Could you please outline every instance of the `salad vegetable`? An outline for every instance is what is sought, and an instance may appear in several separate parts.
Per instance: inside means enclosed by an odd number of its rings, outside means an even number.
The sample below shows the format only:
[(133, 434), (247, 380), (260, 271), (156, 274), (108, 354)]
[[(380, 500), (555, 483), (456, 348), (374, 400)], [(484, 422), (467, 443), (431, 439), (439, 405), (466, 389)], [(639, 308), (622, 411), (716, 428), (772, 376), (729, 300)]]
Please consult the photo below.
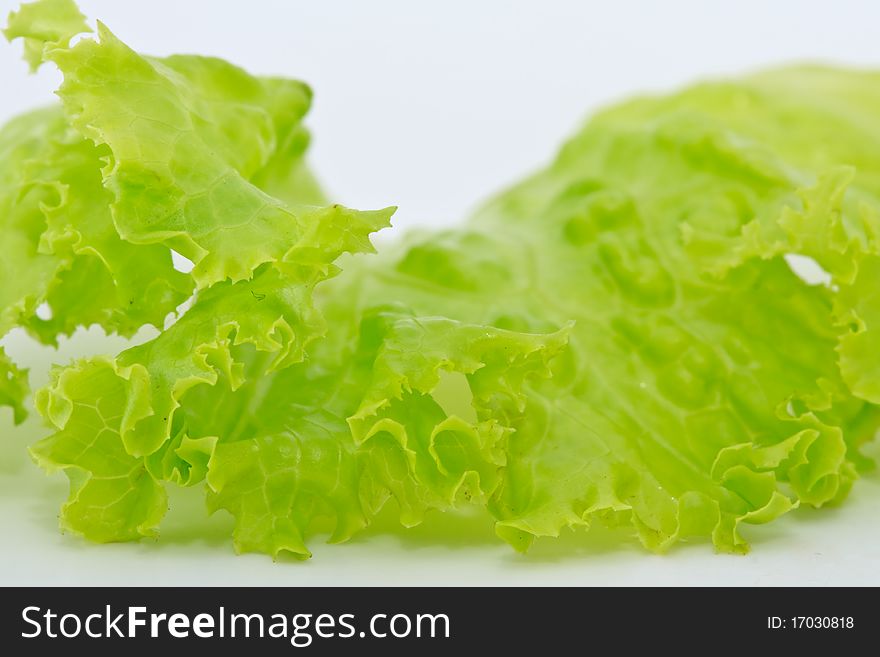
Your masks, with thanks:
[[(430, 512), (476, 503), (494, 518), (497, 535), (522, 551), (537, 537), (596, 522), (630, 527), (647, 548), (660, 551), (683, 539), (708, 539), (721, 551), (746, 551), (741, 525), (765, 523), (803, 504), (818, 506), (841, 501), (868, 461), (858, 450), (880, 427), (880, 140), (873, 125), (880, 108), (880, 73), (816, 67), (776, 70), (735, 81), (705, 83), (669, 96), (637, 99), (598, 113), (567, 143), (548, 167), (496, 197), (456, 230), (408, 234), (373, 256), (369, 234), (388, 225), (392, 209), (363, 212), (327, 204), (303, 160), (309, 137), (302, 124), (311, 93), (301, 82), (253, 77), (220, 59), (186, 56), (155, 58), (136, 54), (99, 23), (96, 37), (70, 41), (88, 28), (71, 0), (40, 0), (11, 15), (6, 36), (23, 39), (30, 66), (52, 61), (64, 74), (60, 104), (16, 118), (0, 132), (0, 334), (20, 325), (46, 343), (89, 323), (128, 336), (146, 322), (162, 330), (155, 339), (111, 357), (96, 357), (57, 368), (34, 402), (54, 431), (30, 450), (41, 467), (68, 475), (72, 489), (60, 515), (63, 526), (100, 542), (154, 535), (167, 508), (166, 487), (204, 485), (209, 509), (233, 514), (235, 549), (308, 556), (307, 539), (329, 518), (334, 542), (350, 538), (390, 502), (408, 527)], [(24, 373), (0, 353), (0, 401), (23, 415)], [(812, 258), (831, 280), (810, 285), (791, 269), (791, 256)], [(173, 268), (172, 249), (195, 263), (189, 274)], [(191, 295), (192, 307), (163, 323)], [(35, 314), (44, 302), (52, 309), (49, 320)]]

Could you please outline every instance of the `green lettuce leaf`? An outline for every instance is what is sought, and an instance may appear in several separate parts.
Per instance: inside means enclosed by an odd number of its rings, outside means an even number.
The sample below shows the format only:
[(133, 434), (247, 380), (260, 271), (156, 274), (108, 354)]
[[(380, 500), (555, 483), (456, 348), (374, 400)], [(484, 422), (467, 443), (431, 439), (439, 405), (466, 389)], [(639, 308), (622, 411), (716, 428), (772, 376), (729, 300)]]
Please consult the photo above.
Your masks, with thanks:
[[(197, 287), (207, 288), (206, 270), (217, 257), (224, 261), (208, 275), (212, 284), (229, 278), (251, 278), (258, 267), (273, 260), (280, 266), (308, 241), (318, 225), (345, 225), (356, 213), (340, 206), (318, 207), (325, 199), (303, 159), (310, 137), (301, 122), (310, 105), (311, 92), (304, 84), (290, 80), (254, 77), (219, 59), (190, 56), (155, 58), (138, 56), (99, 25), (100, 43), (87, 38), (70, 48), (71, 37), (89, 30), (72, 0), (44, 0), (26, 5), (10, 15), (6, 37), (24, 39), (26, 56), (33, 66), (44, 60), (57, 62), (66, 78), (59, 93), (64, 103), (20, 116), (0, 129), (0, 336), (19, 325), (48, 345), (79, 327), (100, 324), (105, 330), (130, 337), (145, 323), (160, 328)], [(16, 404), (16, 418), (23, 418), (20, 393), (23, 380), (10, 366), (4, 365), (4, 392), (0, 404)], [(171, 248), (193, 259), (197, 265), (189, 275), (174, 269)], [(190, 234), (203, 236), (216, 255), (195, 246)], [(178, 118), (190, 127), (179, 133)], [(186, 189), (175, 197), (169, 187)]]
[[(17, 236), (20, 246), (4, 245), (4, 253), (14, 258), (4, 272), (4, 307), (19, 310), (15, 316), (8, 316), (7, 325), (24, 325), (43, 342), (53, 344), (59, 334), (70, 335), (76, 327), (96, 324), (129, 337), (145, 324), (161, 327), (165, 317), (193, 293), (189, 276), (174, 270), (169, 250), (158, 245), (137, 246), (121, 239), (115, 230), (109, 208), (109, 195), (103, 187), (100, 173), (103, 151), (71, 131), (60, 108), (51, 108), (26, 115), (6, 125), (0, 137), (7, 135), (13, 155), (6, 162), (16, 180), (5, 186), (7, 206), (1, 218), (7, 237)], [(36, 317), (34, 308), (41, 302), (48, 303), (52, 316)]]
[(42, 391), (38, 393), (37, 404), (44, 416), (63, 429), (31, 448), (31, 453), (36, 462), (50, 473), (62, 469), (70, 480), (70, 495), (59, 516), (62, 529), (81, 533), (94, 541), (127, 540), (155, 534), (155, 528), (167, 509), (167, 498), (164, 489), (146, 470), (142, 460), (127, 453), (119, 437), (120, 425), (127, 421), (127, 416), (115, 412), (124, 402), (130, 387), (143, 389), (144, 381), (135, 374), (126, 383), (116, 376), (108, 361), (96, 360), (53, 372), (51, 385), (55, 391), (51, 398)]
[[(151, 58), (135, 54), (99, 23), (98, 36), (69, 47), (69, 10), (53, 24), (53, 3), (43, 1), (10, 21), (31, 52), (57, 64), (66, 78), (60, 92), (65, 109), (25, 116), (0, 144), (12, 164), (2, 164), (4, 237), (20, 280), (7, 271), (0, 328), (23, 325), (46, 340), (90, 318), (122, 331), (148, 319), (148, 309), (198, 290), (191, 308), (151, 341), (110, 358), (92, 358), (56, 370), (35, 404), (55, 430), (31, 450), (44, 469), (65, 471), (72, 483), (61, 524), (98, 542), (155, 535), (167, 507), (166, 486), (205, 486), (209, 510), (233, 514), (235, 549), (307, 557), (309, 537), (329, 530), (331, 542), (349, 539), (391, 502), (405, 526), (470, 503), (486, 510), (500, 538), (523, 551), (537, 538), (598, 522), (627, 528), (650, 550), (661, 551), (682, 540), (703, 540), (724, 551), (745, 552), (744, 526), (766, 523), (801, 506), (841, 502), (868, 461), (859, 451), (880, 426), (880, 157), (872, 122), (880, 107), (880, 78), (876, 73), (816, 68), (785, 69), (735, 81), (702, 84), (670, 96), (638, 99), (601, 112), (576, 134), (548, 167), (490, 201), (459, 229), (408, 235), (373, 257), (369, 234), (388, 225), (391, 209), (361, 213), (338, 206), (315, 208), (320, 193), (302, 161), (308, 137), (300, 123), (311, 96), (302, 83), (254, 78), (222, 61), (195, 57)], [(830, 281), (812, 285), (791, 269), (792, 255), (815, 260)], [(193, 273), (181, 278), (167, 268), (170, 248), (194, 261)], [(124, 305), (129, 290), (149, 290), (158, 299), (142, 311)], [(97, 284), (86, 258), (98, 259), (109, 275), (104, 288)], [(65, 306), (67, 290), (106, 290)], [(36, 306), (52, 297), (52, 319), (34, 319)]]
[[(54, 373), (50, 389), (39, 393), (36, 405), (59, 431), (33, 448), (34, 458), (49, 470), (63, 469), (71, 479), (71, 496), (61, 515), (62, 525), (96, 540), (121, 540), (150, 534), (164, 513), (163, 476), (179, 482), (199, 481), (198, 452), (211, 446), (213, 439), (191, 438), (172, 428), (180, 399), (191, 387), (224, 381), (234, 389), (243, 384), (238, 352), (247, 346), (260, 353), (267, 368), (280, 369), (303, 359), (305, 346), (324, 331), (324, 322), (312, 304), (313, 287), (339, 270), (332, 264), (343, 252), (370, 251), (369, 233), (386, 226), (393, 209), (362, 213), (339, 206), (317, 207), (323, 196), (302, 160), (309, 138), (301, 123), (312, 97), (306, 85), (289, 80), (255, 78), (221, 60), (189, 56), (156, 59), (137, 55), (99, 24), (100, 43), (85, 38), (70, 49), (67, 40), (45, 38), (66, 29), (68, 12), (58, 12), (58, 2), (38, 2), (11, 16), (8, 36), (44, 41), (41, 56), (56, 63), (66, 76), (60, 92), (65, 107), (26, 115), (6, 127), (10, 151), (7, 208), (9, 251), (23, 258), (9, 263), (3, 327), (22, 325), (47, 343), (80, 325), (96, 323), (129, 336), (145, 322), (161, 327), (164, 317), (199, 287), (197, 299), (170, 332), (113, 360), (97, 358)], [(19, 374), (4, 362), (4, 402), (20, 407)], [(172, 269), (171, 247), (196, 261), (191, 277)], [(52, 316), (38, 317), (35, 308), (46, 301)], [(105, 427), (96, 441), (96, 421)]]
[[(403, 525), (417, 525), (429, 509), (449, 510), (462, 503), (486, 503), (499, 484), (510, 428), (504, 423), (523, 403), (521, 388), (525, 378), (549, 374), (548, 363), (566, 342), (567, 330), (544, 336), (516, 333), (488, 327), (461, 324), (444, 318), (418, 317), (378, 309), (363, 319), (355, 351), (342, 358), (328, 355), (318, 370), (302, 364), (280, 372), (264, 385), (259, 400), (251, 389), (223, 397), (222, 405), (238, 409), (234, 422), (240, 422), (242, 405), (251, 403), (252, 420), (239, 424), (239, 430), (221, 436), (208, 463), (209, 506), (226, 509), (236, 518), (234, 541), (237, 550), (309, 555), (304, 541), (317, 520), (328, 517), (333, 523), (331, 542), (343, 541), (367, 525), (389, 499), (396, 500)], [(445, 372), (465, 376), (472, 400), (458, 413), (443, 407), (435, 396)], [(201, 433), (211, 430), (210, 416), (203, 411), (214, 391), (205, 391), (184, 406), (187, 429)]]
[(44, 48), (66, 47), (74, 36), (89, 30), (85, 17), (72, 0), (41, 0), (43, 1), (22, 4), (18, 12), (12, 12), (9, 17), (7, 27), (3, 32), (7, 39), (23, 38), (24, 46), (24, 57), (33, 72), (44, 62)]
[(26, 416), (24, 402), (28, 393), (27, 376), (27, 371), (19, 368), (8, 358), (4, 349), (0, 346), (0, 407), (7, 406), (11, 408), (13, 413), (13, 421), (17, 424), (23, 421)]
[(134, 244), (165, 244), (196, 263), (192, 273), (200, 289), (225, 279), (246, 280), (263, 263), (281, 260), (312, 220), (315, 210), (303, 203), (289, 204), (267, 193), (250, 180), (267, 174), (277, 147), (286, 148), (287, 165), (300, 157), (308, 141), (298, 123), (310, 105), (311, 91), (301, 83), (278, 79), (260, 80), (221, 60), (194, 56), (175, 56), (162, 59), (140, 56), (116, 38), (103, 24), (98, 23), (97, 40), (83, 39), (71, 48), (44, 47), (45, 57), (56, 64), (65, 76), (58, 93), (73, 124), (82, 135), (110, 151), (102, 173), (105, 186), (114, 196), (111, 206), (116, 228), (123, 239)]
[[(742, 525), (766, 523), (802, 504), (820, 506), (843, 499), (866, 461), (857, 450), (877, 432), (880, 415), (869, 390), (876, 382), (867, 347), (850, 361), (845, 357), (851, 336), (870, 329), (847, 318), (869, 316), (877, 271), (866, 267), (876, 253), (877, 201), (870, 186), (852, 180), (857, 159), (838, 152), (826, 162), (759, 139), (759, 132), (741, 131), (705, 97), (702, 108), (699, 87), (634, 120), (635, 104), (603, 113), (567, 144), (549, 168), (493, 200), (461, 229), (410, 238), (371, 262), (347, 262), (344, 274), (317, 291), (333, 332), (313, 347), (311, 359), (278, 375), (285, 390), (231, 435), (211, 430), (219, 439), (207, 471), (212, 504), (234, 512), (238, 548), (303, 553), (300, 541), (313, 522), (315, 497), (326, 496), (320, 512), (339, 519), (341, 506), (361, 510), (345, 528), (366, 523), (369, 498), (348, 467), (319, 493), (316, 473), (335, 473), (336, 450), (308, 460), (308, 445), (321, 446), (330, 432), (338, 435), (334, 450), (361, 436), (365, 386), (351, 370), (324, 378), (343, 363), (358, 362), (370, 318), (391, 299), (415, 317), (444, 316), (453, 321), (535, 335), (574, 320), (567, 344), (548, 364), (552, 377), (524, 379), (518, 403), (485, 408), (469, 385), (478, 417), (504, 429), (493, 477), (479, 476), (493, 484), (470, 498), (488, 507), (500, 537), (523, 550), (538, 536), (557, 536), (562, 529), (600, 523), (629, 526), (648, 549), (663, 550), (680, 540), (707, 538), (721, 551), (746, 551)], [(833, 283), (810, 286), (795, 274), (785, 260), (787, 254), (811, 256), (828, 269)], [(339, 404), (348, 385), (358, 385), (357, 397), (330, 419), (317, 390), (327, 386)], [(422, 436), (431, 436), (446, 419), (438, 409), (408, 410), (411, 424), (427, 420)], [(825, 121), (824, 108), (811, 109), (801, 93), (785, 107), (798, 106), (799, 122)], [(755, 103), (748, 124), (785, 123), (772, 108)], [(405, 525), (422, 517), (411, 512), (410, 494), (394, 492)], [(404, 348), (396, 359), (419, 368), (424, 347)], [(308, 380), (309, 401), (292, 392), (294, 376)], [(466, 470), (485, 472), (469, 451), (459, 447)], [(437, 484), (417, 471), (415, 485), (429, 496)], [(267, 419), (273, 413), (283, 419), (287, 442)], [(813, 83), (806, 71), (794, 70), (788, 74), (808, 88)], [(396, 379), (372, 360), (373, 378)], [(345, 487), (362, 492), (358, 503), (340, 496)], [(871, 83), (868, 74), (850, 77), (852, 87)], [(322, 421), (298, 419), (306, 408), (318, 413)], [(856, 379), (847, 363), (863, 363), (862, 379)], [(772, 84), (766, 94), (778, 97), (784, 85)], [(750, 80), (726, 86), (748, 91)], [(852, 290), (849, 280), (861, 280), (862, 290)], [(289, 445), (289, 463), (278, 455)]]

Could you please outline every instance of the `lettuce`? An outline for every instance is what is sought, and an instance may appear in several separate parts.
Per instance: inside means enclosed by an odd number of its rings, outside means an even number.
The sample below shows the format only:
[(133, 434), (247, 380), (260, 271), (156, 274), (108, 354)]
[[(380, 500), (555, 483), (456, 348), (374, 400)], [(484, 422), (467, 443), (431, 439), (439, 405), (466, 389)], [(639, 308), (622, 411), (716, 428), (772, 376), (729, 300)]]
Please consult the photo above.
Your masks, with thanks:
[[(548, 167), (493, 199), (458, 229), (408, 235), (371, 257), (370, 234), (388, 225), (392, 209), (362, 212), (321, 204), (321, 194), (303, 162), (308, 136), (301, 124), (311, 95), (301, 83), (253, 77), (220, 60), (195, 57), (150, 58), (132, 52), (100, 23), (97, 38), (68, 45), (84, 24), (70, 1), (41, 0), (12, 15), (6, 36), (24, 38), (28, 62), (53, 61), (63, 73), (62, 105), (13, 120), (2, 132), (2, 331), (21, 325), (46, 342), (90, 322), (127, 335), (146, 322), (162, 328), (162, 319), (193, 293), (194, 302), (152, 340), (111, 357), (90, 358), (56, 369), (35, 403), (55, 431), (30, 449), (40, 466), (68, 474), (72, 491), (60, 514), (62, 526), (99, 542), (155, 535), (167, 508), (166, 486), (204, 486), (209, 510), (233, 514), (235, 549), (308, 557), (308, 538), (330, 525), (330, 541), (348, 540), (391, 501), (405, 526), (420, 523), (428, 512), (478, 504), (493, 518), (498, 536), (522, 551), (538, 538), (596, 522), (630, 528), (646, 548), (659, 552), (682, 540), (709, 540), (720, 551), (745, 552), (742, 525), (766, 523), (804, 504), (817, 507), (841, 501), (869, 461), (859, 451), (880, 427), (880, 158), (871, 121), (880, 109), (880, 80), (875, 73), (819, 68), (783, 69), (737, 81), (702, 84), (670, 96), (635, 100), (599, 113), (570, 140)], [(0, 355), (0, 403), (22, 404), (22, 375)], [(827, 272), (829, 284), (808, 284), (789, 265), (792, 255), (811, 258)], [(173, 270), (171, 249), (195, 263), (189, 275)], [(52, 307), (51, 320), (35, 316), (41, 302)]]
[(14, 421), (18, 423), (22, 422), (26, 416), (24, 401), (28, 393), (27, 380), (27, 371), (19, 368), (9, 359), (4, 350), (0, 347), (0, 407), (7, 406), (12, 408)]
[[(218, 280), (251, 278), (259, 266), (280, 260), (323, 222), (345, 229), (355, 213), (339, 206), (319, 207), (325, 200), (303, 160), (309, 137), (301, 122), (310, 104), (311, 92), (302, 82), (255, 78), (221, 60), (186, 55), (162, 59), (139, 57), (99, 24), (100, 43), (87, 38), (68, 48), (71, 37), (88, 29), (71, 0), (43, 0), (11, 14), (5, 34), (10, 38), (24, 37), (27, 58), (35, 68), (43, 58), (55, 62), (66, 76), (59, 95), (64, 103), (13, 119), (0, 133), (0, 229), (3, 264), (0, 268), (0, 336), (20, 325), (47, 345), (78, 327), (95, 324), (128, 337), (145, 323), (161, 328), (166, 318), (196, 291)], [(20, 409), (21, 374), (1, 364), (2, 393)], [(196, 264), (189, 276), (174, 269), (171, 248)], [(49, 317), (36, 314), (42, 303), (50, 309)]]

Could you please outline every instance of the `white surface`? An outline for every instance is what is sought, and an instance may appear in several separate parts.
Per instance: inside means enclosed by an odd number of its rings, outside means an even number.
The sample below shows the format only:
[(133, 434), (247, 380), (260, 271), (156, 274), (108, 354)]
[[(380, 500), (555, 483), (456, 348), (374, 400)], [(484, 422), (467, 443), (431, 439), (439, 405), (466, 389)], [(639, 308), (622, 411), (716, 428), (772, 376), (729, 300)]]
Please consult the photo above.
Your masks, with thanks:
[[(81, 5), (90, 18), (98, 17), (135, 49), (161, 55), (179, 51), (220, 55), (258, 73), (283, 74), (307, 80), (317, 92), (310, 123), (315, 135), (311, 161), (338, 201), (360, 208), (399, 204), (396, 226), (453, 224), (481, 199), (545, 162), (590, 109), (636, 92), (667, 89), (700, 78), (802, 59), (880, 66), (879, 5), (871, 2), (539, 2), (301, 2), (156, 0), (146, 3), (82, 0)], [(746, 528), (755, 548), (747, 557), (715, 555), (707, 545), (684, 546), (660, 558), (609, 535), (569, 535), (557, 541), (539, 541), (527, 558), (515, 554), (494, 538), (487, 518), (456, 520), (435, 515), (416, 530), (370, 531), (350, 544), (330, 547), (313, 540), (314, 558), (308, 562), (275, 563), (260, 555), (233, 556), (228, 536), (229, 521), (220, 515), (193, 528), (175, 511), (199, 502), (176, 498), (161, 541), (97, 547), (57, 532), (56, 509), (65, 492), (63, 477), (45, 478), (25, 461), (22, 447), (41, 433), (35, 420), (13, 431), (5, 409), (0, 412), (0, 434), (19, 448), (3, 452), (0, 464), (0, 583), (5, 584), (696, 584), (880, 584), (880, 477), (873, 475), (859, 482), (847, 504), (836, 510), (800, 510), (768, 526)], [(25, 76), (18, 49), (0, 44), (0, 120), (47, 100), (58, 76), (47, 68), (34, 78)], [(110, 348), (82, 335), (57, 356), (12, 337), (12, 355), (35, 368), (35, 384), (42, 380), (46, 361)], [(2, 14), (17, 4), (1, 0)]]

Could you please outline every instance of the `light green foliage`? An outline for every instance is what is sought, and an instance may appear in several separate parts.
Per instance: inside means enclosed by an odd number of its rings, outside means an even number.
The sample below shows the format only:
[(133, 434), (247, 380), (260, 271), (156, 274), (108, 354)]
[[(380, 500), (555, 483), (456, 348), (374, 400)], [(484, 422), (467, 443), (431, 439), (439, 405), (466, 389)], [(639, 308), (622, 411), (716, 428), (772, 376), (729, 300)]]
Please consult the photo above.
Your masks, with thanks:
[[(153, 340), (111, 358), (93, 358), (54, 372), (51, 384), (37, 394), (37, 407), (57, 430), (32, 449), (41, 466), (66, 471), (73, 483), (61, 524), (98, 541), (126, 540), (154, 533), (166, 509), (165, 485), (206, 485), (209, 509), (232, 513), (236, 549), (308, 556), (307, 539), (330, 521), (332, 541), (347, 540), (392, 500), (404, 525), (420, 523), (427, 512), (477, 503), (493, 517), (498, 536), (524, 551), (535, 538), (598, 522), (630, 528), (648, 549), (660, 551), (683, 539), (710, 540), (719, 551), (746, 551), (742, 525), (768, 522), (802, 504), (820, 506), (842, 500), (867, 462), (858, 450), (880, 427), (880, 131), (880, 75), (818, 68), (781, 70), (734, 82), (703, 84), (667, 97), (638, 99), (600, 113), (566, 144), (549, 167), (496, 197), (458, 230), (410, 235), (377, 256), (356, 259), (342, 254), (372, 252), (368, 234), (387, 225), (390, 213), (311, 207), (317, 189), (301, 162), (307, 139), (299, 122), (309, 103), (308, 90), (298, 83), (253, 78), (221, 61), (193, 57), (149, 58), (130, 51), (105, 28), (69, 49), (65, 26), (46, 27), (33, 7), (10, 23), (33, 51), (62, 68), (64, 109), (31, 114), (9, 125), (0, 139), (4, 254), (3, 327), (21, 324), (45, 339), (93, 320), (128, 334), (143, 322), (154, 323), (195, 287), (193, 308)], [(807, 285), (785, 262), (789, 253), (811, 257), (832, 276), (829, 285)], [(197, 263), (190, 278), (170, 269), (169, 247)], [(12, 377), (0, 380), (0, 403), (22, 398)], [(47, 298), (56, 312), (48, 322), (32, 318), (35, 306)], [(71, 290), (95, 290), (64, 302)]]
[(41, 2), (24, 3), (18, 11), (10, 14), (7, 27), (3, 32), (8, 40), (22, 38), (24, 45), (24, 57), (33, 72), (44, 62), (44, 48), (67, 47), (71, 39), (78, 34), (90, 31), (82, 14), (72, 0), (41, 0)]
[(9, 359), (4, 350), (0, 347), (0, 407), (5, 406), (11, 407), (13, 412), (13, 419), (17, 424), (24, 420), (26, 413), (23, 403), (28, 391), (26, 376), (26, 371), (20, 369)]
[[(132, 53), (101, 25), (98, 42), (88, 38), (69, 48), (70, 37), (88, 30), (72, 0), (40, 0), (9, 16), (8, 38), (24, 37), (27, 56), (55, 61), (65, 74), (60, 105), (34, 111), (10, 121), (0, 132), (0, 336), (19, 325), (43, 342), (53, 344), (58, 336), (95, 323), (128, 337), (146, 323), (162, 328), (165, 318), (210, 277), (212, 282), (250, 275), (261, 265), (272, 262), (282, 269), (291, 254), (310, 245), (310, 236), (333, 225), (342, 232), (361, 221), (356, 213), (340, 206), (320, 207), (323, 197), (302, 158), (309, 139), (301, 121), (310, 104), (310, 90), (300, 82), (254, 77), (221, 60), (191, 56), (148, 58)], [(15, 405), (17, 419), (23, 417), (24, 378), (3, 359), (1, 403)], [(176, 248), (197, 262), (191, 276), (174, 270), (170, 248)], [(332, 259), (308, 264), (329, 276)], [(301, 272), (301, 283), (314, 285), (316, 273)], [(197, 235), (212, 252), (195, 245), (189, 231)], [(246, 218), (243, 206), (265, 208)], [(44, 302), (51, 313), (38, 318), (36, 310)], [(266, 228), (261, 216), (272, 216), (272, 229)]]

